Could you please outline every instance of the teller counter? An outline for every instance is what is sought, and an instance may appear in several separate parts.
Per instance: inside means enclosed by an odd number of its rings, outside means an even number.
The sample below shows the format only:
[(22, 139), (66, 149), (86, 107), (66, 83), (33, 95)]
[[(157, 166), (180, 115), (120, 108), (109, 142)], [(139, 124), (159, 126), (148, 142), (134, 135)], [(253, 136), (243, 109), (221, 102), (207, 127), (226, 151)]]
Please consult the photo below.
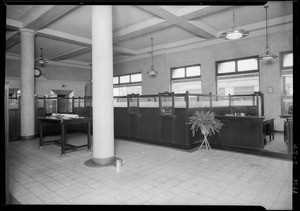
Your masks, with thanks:
[(212, 147), (230, 149), (234, 150), (247, 152), (260, 154), (264, 148), (264, 142), (266, 135), (264, 132), (265, 123), (265, 118), (256, 116), (234, 116), (216, 115), (216, 119), (220, 120), (224, 125), (220, 134), (213, 135), (208, 137), (210, 143)]
[[(199, 146), (204, 137), (203, 137), (199, 130), (193, 138), (190, 128), (187, 124), (189, 118), (195, 111), (206, 110), (211, 110), (215, 112), (216, 118), (226, 125), (222, 129), (220, 134), (208, 137), (209, 142), (212, 143), (212, 147), (230, 149), (245, 150), (250, 152), (259, 153), (263, 150), (265, 137), (264, 130), (264, 117), (260, 114), (264, 110), (260, 108), (258, 97), (262, 96), (257, 94), (246, 96), (242, 96), (243, 100), (238, 101), (236, 100), (221, 98), (217, 98), (211, 95), (197, 94), (177, 94), (165, 92), (158, 95), (147, 96), (141, 95), (128, 95), (127, 97), (115, 98), (114, 107), (114, 127), (115, 137), (136, 141), (173, 147), (184, 149), (191, 149)], [(236, 113), (246, 113), (246, 116), (232, 116)], [(231, 98), (236, 97), (238, 96), (230, 96)]]

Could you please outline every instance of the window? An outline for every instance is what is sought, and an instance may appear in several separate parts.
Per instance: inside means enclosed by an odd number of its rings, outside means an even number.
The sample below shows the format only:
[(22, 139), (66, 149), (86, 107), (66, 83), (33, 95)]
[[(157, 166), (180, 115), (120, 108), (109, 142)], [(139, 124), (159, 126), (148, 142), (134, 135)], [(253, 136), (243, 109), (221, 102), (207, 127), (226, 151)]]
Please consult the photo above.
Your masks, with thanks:
[(191, 93), (196, 93), (200, 94), (201, 92), (201, 72), (200, 65), (191, 65), (193, 66), (189, 66), (174, 68), (171, 69), (171, 88), (172, 92), (177, 93), (185, 93), (187, 90)]
[(293, 106), (293, 52), (289, 51), (287, 52), (282, 52), (280, 55), (280, 65), (282, 81), (282, 86), (283, 84), (282, 91), (282, 104), (281, 109), (282, 114), (288, 114), (289, 108)]
[(113, 85), (114, 83), (113, 94), (115, 96), (125, 96), (128, 94), (134, 93), (137, 94), (142, 94), (142, 86), (141, 88), (142, 77), (141, 73), (133, 73), (135, 74), (130, 74), (119, 76), (113, 77)]
[(216, 62), (217, 72), (217, 91), (218, 95), (229, 95), (227, 94), (235, 95), (252, 94), (257, 91), (259, 91), (259, 78), (258, 57), (256, 56), (254, 57), (250, 57)]

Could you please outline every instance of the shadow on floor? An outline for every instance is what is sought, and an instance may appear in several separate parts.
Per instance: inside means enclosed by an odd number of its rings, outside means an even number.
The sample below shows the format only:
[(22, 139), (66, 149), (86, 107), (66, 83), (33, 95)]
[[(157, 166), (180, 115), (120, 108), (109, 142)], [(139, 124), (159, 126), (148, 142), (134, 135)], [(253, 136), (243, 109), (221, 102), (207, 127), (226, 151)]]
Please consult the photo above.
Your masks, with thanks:
[(9, 194), (9, 204), (22, 204), (11, 194)]

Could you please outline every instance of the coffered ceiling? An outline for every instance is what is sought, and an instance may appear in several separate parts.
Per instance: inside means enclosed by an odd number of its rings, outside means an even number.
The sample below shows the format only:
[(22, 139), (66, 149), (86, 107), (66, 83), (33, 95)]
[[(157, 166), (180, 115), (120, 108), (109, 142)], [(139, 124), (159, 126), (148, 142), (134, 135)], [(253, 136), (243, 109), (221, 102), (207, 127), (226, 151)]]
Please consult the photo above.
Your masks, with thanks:
[[(149, 56), (151, 42), (150, 38), (153, 38), (154, 46), (154, 51), (175, 49), (180, 47), (198, 43), (220, 42), (219, 34), (229, 29), (232, 21), (232, 14), (234, 9), (238, 28), (247, 30), (251, 33), (245, 39), (265, 34), (265, 11), (263, 5), (255, 6), (212, 5), (192, 6), (167, 6), (153, 5), (149, 6), (125, 5), (121, 6), (113, 5), (113, 28), (114, 62), (123, 61), (143, 54)], [(65, 63), (85, 65), (91, 65), (92, 59), (92, 34), (91, 25), (92, 5), (8, 5), (6, 13), (6, 55), (20, 55), (20, 39), (19, 28), (28, 28), (36, 31), (35, 42), (35, 56), (39, 58), (40, 52), (40, 48), (43, 48), (43, 55), (45, 60)], [(290, 1), (272, 1), (267, 3), (269, 5), (268, 12), (268, 24), (270, 28), (270, 32), (281, 30), (291, 30), (293, 19), (293, 3)]]

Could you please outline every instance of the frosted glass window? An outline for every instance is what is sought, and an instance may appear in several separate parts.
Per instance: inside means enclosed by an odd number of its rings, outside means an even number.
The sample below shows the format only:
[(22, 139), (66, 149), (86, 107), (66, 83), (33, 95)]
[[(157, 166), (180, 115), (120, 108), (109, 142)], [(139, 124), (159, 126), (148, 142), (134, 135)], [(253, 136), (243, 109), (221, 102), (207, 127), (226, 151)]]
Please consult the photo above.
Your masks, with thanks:
[(178, 78), (185, 77), (185, 69), (183, 68), (179, 68), (177, 69), (173, 69), (172, 72), (172, 78)]
[(123, 75), (125, 76), (120, 76), (120, 83), (129, 83), (130, 81), (130, 76), (128, 75)]
[(282, 85), (283, 83), (282, 89), (283, 87), (282, 91), (281, 96), (282, 94), (281, 103), (281, 110), (282, 114), (293, 114), (289, 112), (293, 105), (293, 53), (291, 52), (285, 52), (281, 54), (282, 58), (281, 63), (281, 67)]
[(127, 86), (122, 86), (114, 87), (113, 90), (113, 95), (116, 96), (125, 96), (129, 94), (135, 93), (136, 94), (140, 94), (141, 96), (142, 92), (142, 86), (140, 85), (129, 85)]
[(252, 58), (252, 59), (239, 60), (237, 61), (238, 71), (245, 71), (258, 70), (258, 63), (257, 59)]
[(200, 66), (195, 66), (191, 67), (187, 67), (186, 70), (186, 76), (189, 77), (196, 76), (200, 76)]
[(217, 68), (219, 74), (222, 73), (228, 73), (235, 72), (235, 61), (230, 61), (232, 62), (226, 62), (218, 63), (218, 68), (217, 66), (218, 70)]
[(172, 92), (176, 93), (174, 94), (181, 93), (186, 93), (186, 91), (189, 91), (189, 93), (197, 94), (201, 94), (201, 78), (193, 78), (195, 79), (190, 79), (176, 80), (172, 80), (172, 85), (171, 83), (172, 88)]
[(119, 82), (119, 77), (113, 77), (113, 84), (118, 84)]
[(245, 75), (238, 77), (225, 77), (219, 76), (217, 80), (218, 94), (221, 95), (226, 95), (230, 94), (233, 95), (248, 94), (252, 94), (256, 91), (259, 91), (259, 75), (257, 74), (247, 74), (249, 75)]
[(293, 75), (291, 74), (289, 75), (283, 76), (284, 88), (284, 94), (287, 96), (293, 96)]
[(293, 65), (293, 53), (291, 53), (283, 55), (283, 67), (292, 67)]
[(142, 81), (141, 74), (132, 74), (131, 77), (131, 82), (141, 82)]

